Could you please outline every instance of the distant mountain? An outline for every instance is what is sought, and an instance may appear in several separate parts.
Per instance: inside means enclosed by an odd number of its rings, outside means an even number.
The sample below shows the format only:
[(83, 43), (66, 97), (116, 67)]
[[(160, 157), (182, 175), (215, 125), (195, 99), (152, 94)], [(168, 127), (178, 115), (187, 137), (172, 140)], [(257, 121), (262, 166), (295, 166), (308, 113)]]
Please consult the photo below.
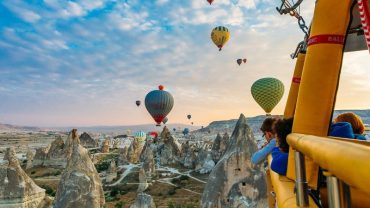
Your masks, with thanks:
[[(226, 132), (230, 134), (233, 130), (237, 122), (237, 119), (230, 119), (232, 120), (227, 120), (215, 121), (211, 122), (207, 127), (195, 131), (192, 133), (205, 133), (209, 132), (214, 133), (222, 133)], [(365, 124), (370, 124), (370, 110), (335, 110), (334, 113), (333, 117), (335, 117), (339, 114), (346, 112), (352, 112), (360, 116)], [(247, 118), (247, 122), (252, 129), (255, 134), (261, 134), (259, 130), (260, 127), (263, 121), (266, 117), (265, 115), (261, 115), (259, 116), (253, 117), (249, 117)]]
[[(78, 128), (79, 132), (104, 133), (126, 134), (129, 129), (133, 133), (140, 130), (145, 132), (154, 131), (161, 131), (164, 127), (157, 127), (153, 124), (136, 125), (122, 126), (101, 126), (79, 127), (59, 127), (45, 128), (22, 126), (13, 125), (5, 124), (0, 124), (0, 132), (19, 131), (46, 131), (44, 130), (53, 131), (69, 131), (74, 128)], [(171, 124), (165, 125), (170, 129), (176, 128), (178, 132), (185, 128), (189, 128), (194, 133), (206, 133), (211, 131), (212, 135), (214, 133), (227, 133), (231, 134), (236, 124), (237, 119), (233, 119), (229, 120), (213, 121), (207, 126), (201, 129), (201, 126), (196, 126), (181, 124)], [(336, 110), (334, 113), (334, 117), (341, 113), (346, 112), (353, 112), (361, 117), (365, 124), (370, 124), (370, 110)], [(247, 122), (256, 134), (260, 134), (259, 130), (260, 126), (265, 118), (264, 114), (256, 117), (248, 117)]]
[(132, 133), (133, 133), (137, 131), (142, 131), (146, 132), (155, 131), (162, 131), (163, 127), (166, 126), (170, 129), (176, 128), (176, 130), (181, 130), (185, 128), (189, 128), (191, 130), (195, 130), (200, 128), (199, 126), (195, 126), (182, 124), (172, 124), (162, 125), (161, 127), (157, 127), (153, 124), (143, 124), (145, 125), (141, 125), (119, 126), (101, 126), (79, 127), (61, 127), (47, 128), (49, 129), (57, 131), (69, 131), (74, 128), (78, 129), (79, 132), (101, 133), (105, 133), (106, 134), (110, 133), (119, 134), (126, 134), (128, 130)]
[(23, 131), (41, 131), (41, 129), (37, 127), (20, 126), (7, 124), (1, 124), (0, 122), (0, 131), (2, 132), (6, 132)]

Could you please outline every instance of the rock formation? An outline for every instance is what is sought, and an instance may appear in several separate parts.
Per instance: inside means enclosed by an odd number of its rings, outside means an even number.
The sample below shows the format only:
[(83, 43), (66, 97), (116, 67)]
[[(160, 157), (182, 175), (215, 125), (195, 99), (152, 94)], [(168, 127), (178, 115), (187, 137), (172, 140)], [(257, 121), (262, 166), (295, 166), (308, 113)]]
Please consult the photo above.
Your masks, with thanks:
[(202, 196), (201, 203), (201, 208), (228, 207), (250, 207), (255, 208), (264, 207), (268, 207), (267, 202), (267, 195), (265, 177), (263, 172), (258, 169), (253, 169), (250, 159), (252, 154), (257, 150), (257, 145), (255, 141), (251, 130), (247, 124), (245, 117), (241, 115), (237, 123), (230, 139), (229, 144), (225, 153), (213, 170), (210, 175)]
[(40, 204), (45, 198), (45, 190), (37, 186), (27, 174), (23, 170), (20, 166), (14, 147), (9, 148), (8, 147), (4, 157), (4, 161), (0, 161), (0, 207), (23, 208), (38, 208)]
[(212, 148), (212, 156), (213, 160), (217, 163), (221, 157), (222, 157), (226, 150), (229, 138), (228, 134), (226, 132), (223, 136), (222, 138), (220, 134), (217, 134), (216, 138), (213, 143)]
[(119, 139), (115, 139), (114, 141), (113, 139), (113, 149), (118, 149), (120, 144), (120, 140)]
[(184, 167), (191, 168), (191, 169), (195, 168), (195, 164), (196, 156), (194, 150), (190, 144), (189, 141), (186, 141), (186, 142), (182, 144), (181, 149), (181, 163), (182, 163)]
[(112, 160), (109, 167), (107, 171), (106, 182), (110, 183), (111, 182), (117, 178), (117, 169), (116, 164), (114, 160)]
[(138, 163), (140, 159), (140, 156), (144, 146), (144, 143), (135, 138), (132, 142), (128, 150), (127, 158), (130, 163)]
[(102, 145), (101, 152), (104, 153), (109, 153), (110, 140), (109, 139), (105, 139)]
[(142, 167), (139, 172), (139, 184), (137, 192), (140, 193), (145, 191), (149, 186), (148, 182), (147, 181), (147, 177), (145, 173), (145, 171)]
[(124, 148), (120, 148), (118, 160), (118, 164), (121, 165), (125, 165), (129, 163), (128, 160), (127, 156), (128, 154), (128, 148), (126, 145)]
[(59, 136), (52, 142), (47, 154), (44, 160), (43, 165), (43, 166), (50, 167), (56, 167), (63, 168), (65, 167), (67, 162), (66, 151), (66, 147), (62, 138)]
[(164, 144), (160, 151), (160, 164), (163, 165), (173, 165), (177, 164), (180, 160), (181, 154), (180, 144), (176, 141), (174, 137), (171, 136), (170, 132), (167, 127), (164, 127), (163, 131), (161, 133), (161, 137), (162, 141)]
[(150, 178), (156, 175), (156, 164), (155, 164), (153, 152), (151, 148), (145, 148), (147, 149), (143, 150), (142, 156), (141, 158), (143, 162), (143, 164), (142, 166), (144, 170), (147, 177), (148, 178)]
[(150, 195), (143, 193), (139, 193), (137, 196), (137, 197), (134, 204), (131, 205), (130, 208), (156, 208), (156, 206), (153, 199)]
[(98, 141), (93, 139), (88, 133), (85, 132), (80, 135), (80, 141), (82, 146), (86, 148), (94, 148), (99, 146)]
[(211, 153), (201, 148), (198, 154), (197, 158), (195, 162), (195, 170), (200, 173), (203, 174), (211, 172), (215, 165), (215, 163), (212, 158)]
[(97, 208), (102, 207), (105, 203), (104, 193), (102, 188), (102, 184), (99, 176), (88, 154), (88, 152), (80, 143), (76, 129), (73, 129), (70, 133), (70, 138), (72, 138), (71, 145), (72, 143), (72, 152), (68, 159), (66, 168), (63, 173), (60, 180), (56, 194), (54, 202), (54, 208), (70, 208), (81, 207)]
[(128, 149), (125, 145), (125, 147), (120, 149), (119, 154), (118, 161), (118, 165), (124, 165), (128, 164), (127, 153), (128, 155)]
[(44, 163), (44, 161), (47, 156), (48, 150), (49, 152), (50, 145), (49, 143), (49, 145), (45, 147), (41, 147), (36, 149), (36, 153), (34, 157), (33, 164), (33, 166), (42, 166)]
[(29, 148), (26, 155), (27, 161), (25, 169), (26, 169), (26, 170), (30, 168), (32, 168), (32, 164), (34, 156), (34, 154)]

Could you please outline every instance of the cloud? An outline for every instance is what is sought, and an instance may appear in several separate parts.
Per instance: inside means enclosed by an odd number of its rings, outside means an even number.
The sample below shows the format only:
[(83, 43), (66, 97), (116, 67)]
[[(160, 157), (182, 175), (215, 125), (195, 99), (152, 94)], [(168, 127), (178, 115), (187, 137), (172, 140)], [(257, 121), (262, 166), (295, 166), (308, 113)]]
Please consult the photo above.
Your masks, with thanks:
[[(240, 0), (236, 3), (226, 0), (218, 0), (211, 6), (204, 0), (184, 1), (180, 4), (173, 1), (102, 1), (90, 1), (86, 0), (66, 1), (47, 0), (39, 4), (26, 3), (25, 1), (10, 0), (2, 2), (9, 11), (21, 19), (0, 27), (0, 98), (0, 115), (3, 120), (21, 124), (48, 126), (63, 125), (121, 124), (146, 123), (152, 121), (143, 108), (139, 110), (134, 104), (134, 100), (143, 100), (147, 92), (154, 89), (162, 83), (175, 98), (175, 106), (170, 115), (170, 120), (174, 122), (187, 122), (184, 113), (192, 112), (197, 123), (205, 124), (214, 120), (236, 118), (241, 111), (249, 116), (263, 113), (250, 94), (250, 87), (256, 79), (267, 76), (271, 76), (281, 79), (285, 86), (289, 86), (295, 61), (290, 59), (289, 54), (293, 52), (298, 42), (302, 40), (303, 34), (297, 26), (296, 20), (288, 16), (281, 16), (275, 11), (272, 3), (265, 1)], [(354, 95), (367, 89), (366, 79), (360, 77), (367, 77), (365, 68), (369, 63), (365, 52), (345, 56), (349, 62), (344, 61), (343, 76), (340, 91), (345, 93), (338, 98), (345, 100), (349, 90), (353, 91), (351, 105), (357, 105)], [(231, 30), (231, 38), (220, 53), (210, 39), (210, 31), (217, 25), (224, 25)], [(28, 17), (28, 21), (22, 18), (20, 11), (29, 11), (41, 17)], [(287, 93), (273, 112), (282, 113)], [(248, 58), (248, 63), (240, 66), (236, 65), (236, 58)], [(367, 98), (365, 93), (360, 103), (366, 103)], [(310, 12), (301, 11), (309, 16)]]

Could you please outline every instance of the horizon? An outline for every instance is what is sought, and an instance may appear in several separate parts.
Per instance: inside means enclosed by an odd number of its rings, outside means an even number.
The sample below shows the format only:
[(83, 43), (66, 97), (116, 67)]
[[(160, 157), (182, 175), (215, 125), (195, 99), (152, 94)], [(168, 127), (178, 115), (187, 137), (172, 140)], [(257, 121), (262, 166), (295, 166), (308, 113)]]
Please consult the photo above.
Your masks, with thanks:
[[(252, 97), (249, 89), (254, 81), (263, 77), (275, 77), (282, 81), (285, 87), (284, 96), (271, 114), (283, 114), (296, 59), (292, 60), (289, 56), (304, 36), (295, 19), (287, 15), (282, 16), (276, 12), (277, 3), (260, 0), (240, 0), (236, 3), (225, 0), (217, 0), (210, 6), (207, 1), (199, 0), (184, 1), (180, 3), (167, 0), (144, 1), (134, 0), (125, 1), (105, 0), (98, 0), (93, 3), (83, 0), (59, 2), (54, 0), (47, 0), (37, 3), (31, 3), (20, 0), (5, 0), (0, 3), (0, 122), (15, 125), (40, 126), (83, 126), (146, 125), (154, 122), (146, 110), (143, 101), (146, 94), (161, 84), (173, 95), (175, 102), (174, 107), (168, 117), (170, 123), (191, 123), (185, 116), (191, 114), (194, 125), (205, 126), (215, 120), (225, 120), (237, 118), (240, 112), (249, 117), (265, 114)], [(370, 64), (368, 51), (344, 53), (340, 80), (336, 102), (336, 109), (370, 109), (369, 79), (370, 75), (366, 70)], [(210, 34), (213, 28), (220, 25), (226, 26), (230, 30), (231, 38), (220, 52), (210, 39)], [(304, 1), (301, 6), (301, 13), (308, 25), (311, 19), (315, 2)], [(247, 58), (247, 63), (239, 66), (235, 63), (237, 58)], [(142, 104), (139, 108), (135, 105), (135, 100), (141, 100)]]
[[(123, 124), (102, 125), (98, 124), (90, 125), (85, 125), (77, 126), (79, 125), (59, 126), (34, 126), (26, 124), (7, 123), (5, 122), (0, 121), (0, 125), (8, 125), (24, 127), (46, 128), (84, 128), (105, 127), (117, 127), (144, 126), (150, 126), (150, 125), (154, 126), (156, 125), (152, 123), (134, 124), (123, 125)], [(170, 123), (164, 124), (162, 123), (160, 128), (161, 128), (168, 125), (169, 126), (173, 126), (180, 125), (194, 127), (199, 127), (203, 126), (206, 127), (212, 123), (212, 122), (225, 121), (233, 120), (237, 120), (239, 116), (234, 118), (218, 119), (211, 121), (207, 124), (203, 125), (194, 125), (183, 123)], [(356, 111), (370, 111), (370, 109), (335, 109), (335, 111), (349, 111), (347, 112)], [(265, 116), (265, 114), (261, 114), (259, 115), (251, 116), (245, 115), (246, 118), (253, 118), (261, 116)], [(272, 114), (272, 116), (281, 116), (284, 114)]]

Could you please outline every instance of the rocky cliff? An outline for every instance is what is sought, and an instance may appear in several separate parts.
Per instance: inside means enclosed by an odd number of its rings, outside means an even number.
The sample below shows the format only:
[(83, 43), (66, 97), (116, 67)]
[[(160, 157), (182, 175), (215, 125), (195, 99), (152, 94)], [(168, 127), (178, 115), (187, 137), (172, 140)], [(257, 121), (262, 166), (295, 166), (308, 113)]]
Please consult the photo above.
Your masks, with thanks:
[(98, 174), (88, 154), (88, 152), (80, 143), (76, 128), (70, 132), (70, 136), (72, 139), (72, 150), (71, 154), (67, 159), (67, 165), (61, 177), (56, 194), (54, 202), (54, 208), (73, 208), (80, 207), (99, 208), (105, 204), (104, 193), (102, 188), (102, 184)]
[(258, 207), (268, 207), (266, 198), (267, 196), (265, 177), (263, 172), (258, 169), (253, 168), (250, 160), (251, 156), (257, 149), (257, 145), (251, 130), (247, 123), (246, 118), (242, 115), (241, 115), (236, 125), (225, 153), (212, 171), (204, 190), (201, 201), (201, 207), (206, 208), (223, 207), (247, 207), (251, 208)]

